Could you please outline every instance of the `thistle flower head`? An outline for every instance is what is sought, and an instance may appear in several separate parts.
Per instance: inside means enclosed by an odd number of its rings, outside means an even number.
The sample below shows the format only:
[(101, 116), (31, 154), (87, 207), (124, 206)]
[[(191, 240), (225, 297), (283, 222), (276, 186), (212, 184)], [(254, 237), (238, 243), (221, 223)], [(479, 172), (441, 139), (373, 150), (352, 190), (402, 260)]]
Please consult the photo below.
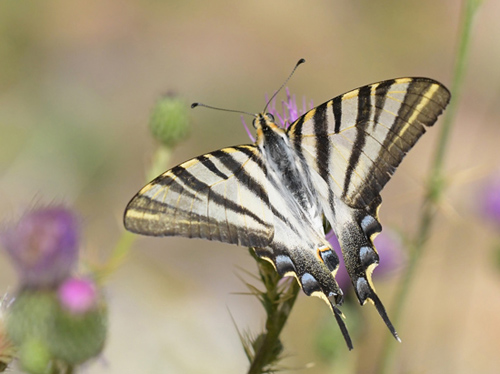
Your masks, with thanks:
[(273, 99), (269, 105), (268, 112), (274, 116), (278, 120), (278, 124), (283, 128), (287, 128), (301, 116), (309, 110), (313, 108), (313, 103), (311, 100), (310, 105), (308, 110), (306, 106), (306, 100), (304, 96), (302, 99), (302, 107), (300, 108), (298, 107), (295, 95), (291, 95), (288, 87), (285, 88), (286, 96), (286, 100), (281, 101), (281, 111), (276, 108), (276, 99)]
[[(107, 333), (107, 309), (105, 301), (95, 289), (90, 291), (88, 285), (77, 284), (78, 291), (69, 292), (66, 288), (72, 288), (71, 282), (66, 282), (61, 285), (59, 292), (53, 289), (22, 289), (9, 309), (6, 321), (6, 329), (9, 337), (19, 348), (19, 360), (22, 367), (30, 373), (46, 373), (46, 369), (55, 360), (62, 364), (72, 366), (82, 363), (100, 354), (104, 346)], [(70, 293), (69, 298), (65, 293)], [(75, 293), (81, 296), (75, 297)]]
[[(374, 278), (382, 277), (395, 271), (401, 267), (405, 260), (402, 250), (401, 251), (402, 246), (400, 242), (392, 232), (383, 231), (375, 238), (374, 243), (378, 253), (380, 261), (373, 274)], [(339, 242), (332, 229), (326, 236), (326, 238), (332, 246), (339, 258), (340, 262), (338, 271), (335, 278), (341, 289), (346, 290), (350, 287), (351, 281), (349, 276), (345, 267)]]
[(98, 301), (98, 291), (96, 285), (92, 280), (84, 278), (78, 278), (72, 277), (65, 280), (60, 286), (58, 290), (58, 295), (59, 301), (62, 307), (71, 313), (77, 315), (85, 313), (94, 308)]
[[(287, 128), (301, 116), (309, 110), (313, 108), (313, 102), (311, 101), (308, 110), (306, 107), (306, 100), (303, 96), (302, 103), (302, 107), (300, 108), (298, 107), (295, 95), (291, 95), (288, 87), (285, 88), (286, 96), (286, 100), (281, 100), (281, 110), (276, 108), (276, 98), (273, 99), (269, 104), (267, 111), (275, 117), (277, 124), (283, 128)], [(242, 122), (245, 129), (250, 139), (254, 142), (255, 140), (250, 130), (243, 117), (241, 117)], [(268, 100), (266, 96), (266, 101)]]
[(500, 228), (500, 175), (499, 175), (490, 179), (485, 186), (481, 198), (481, 205), (482, 211), (484, 216), (490, 220), (496, 227)]
[(58, 284), (70, 274), (78, 259), (78, 224), (77, 219), (71, 211), (62, 207), (48, 207), (27, 212), (17, 223), (4, 228), (0, 233), (0, 243), (7, 251), (18, 270), (22, 286), (30, 288), (37, 288), (52, 287)]

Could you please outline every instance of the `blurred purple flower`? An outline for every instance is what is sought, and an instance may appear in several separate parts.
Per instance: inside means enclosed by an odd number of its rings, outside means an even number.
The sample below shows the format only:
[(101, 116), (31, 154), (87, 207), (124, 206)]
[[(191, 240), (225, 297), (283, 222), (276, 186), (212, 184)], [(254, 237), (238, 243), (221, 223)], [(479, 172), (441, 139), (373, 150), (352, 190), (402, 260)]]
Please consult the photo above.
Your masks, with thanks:
[(500, 176), (497, 176), (490, 179), (488, 183), (484, 186), (483, 192), (480, 198), (482, 211), (485, 216), (500, 228)]
[[(301, 115), (305, 114), (308, 110), (306, 107), (306, 100), (303, 96), (302, 103), (302, 108), (300, 109), (298, 108), (295, 95), (291, 95), (288, 87), (285, 88), (286, 96), (286, 100), (281, 102), (281, 114), (276, 107), (276, 99), (274, 98), (270, 104), (268, 110), (268, 112), (274, 116), (278, 121), (280, 126), (284, 128), (288, 128), (288, 126), (297, 120)], [(313, 103), (311, 100), (310, 104), (309, 109), (313, 109)]]
[(91, 310), (97, 305), (98, 295), (97, 287), (92, 280), (85, 278), (77, 278), (73, 277), (65, 280), (60, 286), (58, 290), (58, 296), (60, 303), (63, 307), (65, 309), (74, 314), (83, 314)]
[[(276, 108), (276, 97), (269, 103), (268, 112), (274, 116), (277, 121), (277, 124), (284, 128), (288, 128), (289, 125), (297, 120), (300, 116), (304, 114), (309, 110), (313, 108), (313, 103), (311, 100), (310, 105), (308, 110), (306, 107), (306, 101), (304, 96), (302, 102), (302, 108), (300, 109), (298, 108), (295, 95), (291, 95), (288, 87), (285, 88), (286, 96), (286, 100), (281, 101), (281, 113)], [(243, 117), (241, 117), (242, 122), (247, 133), (250, 139), (254, 142), (255, 140), (245, 121)], [(266, 101), (268, 100), (266, 97)]]
[(6, 227), (0, 231), (0, 243), (7, 251), (18, 270), (22, 286), (30, 288), (40, 288), (57, 286), (63, 280), (68, 277), (76, 263), (78, 256), (78, 226), (77, 219), (72, 212), (62, 207), (45, 207), (26, 213), (17, 223)]
[[(374, 243), (379, 255), (380, 262), (373, 272), (374, 279), (388, 275), (402, 267), (405, 261), (404, 254), (402, 250), (402, 245), (394, 234), (390, 232), (383, 231), (375, 238)], [(339, 269), (336, 275), (336, 280), (342, 290), (346, 291), (347, 289), (351, 287), (351, 282), (347, 272), (338, 240), (332, 229), (326, 236), (326, 237), (339, 257), (340, 262)]]

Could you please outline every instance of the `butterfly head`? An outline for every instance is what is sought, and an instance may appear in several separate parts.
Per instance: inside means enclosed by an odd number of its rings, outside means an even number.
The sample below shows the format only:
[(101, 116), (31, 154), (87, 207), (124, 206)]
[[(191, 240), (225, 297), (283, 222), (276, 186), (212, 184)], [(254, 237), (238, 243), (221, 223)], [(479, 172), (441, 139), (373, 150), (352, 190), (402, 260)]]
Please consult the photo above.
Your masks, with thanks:
[(278, 125), (276, 123), (273, 115), (269, 113), (258, 113), (252, 123), (257, 133), (257, 143), (259, 143), (259, 140), (270, 139), (268, 138), (272, 137), (277, 134), (281, 135), (285, 135), (284, 130)]
[(260, 114), (256, 114), (254, 119), (252, 123), (254, 128), (258, 130), (260, 128), (270, 127), (269, 126), (269, 124), (274, 125), (272, 124), (276, 125), (275, 122), (274, 116), (270, 113), (258, 113)]

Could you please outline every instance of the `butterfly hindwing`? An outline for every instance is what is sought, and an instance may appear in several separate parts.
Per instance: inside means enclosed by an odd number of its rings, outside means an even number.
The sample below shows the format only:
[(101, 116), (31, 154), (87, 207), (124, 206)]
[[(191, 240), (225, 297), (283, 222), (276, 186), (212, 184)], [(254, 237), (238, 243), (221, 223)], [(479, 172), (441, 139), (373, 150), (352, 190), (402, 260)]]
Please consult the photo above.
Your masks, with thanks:
[(220, 241), (245, 246), (266, 246), (271, 242), (273, 235), (273, 214), (270, 209), (266, 188), (266, 170), (257, 148), (252, 145), (243, 145), (219, 150), (187, 161), (164, 173), (140, 190), (127, 207), (124, 219), (125, 227), (132, 232), (156, 236), (180, 236)]

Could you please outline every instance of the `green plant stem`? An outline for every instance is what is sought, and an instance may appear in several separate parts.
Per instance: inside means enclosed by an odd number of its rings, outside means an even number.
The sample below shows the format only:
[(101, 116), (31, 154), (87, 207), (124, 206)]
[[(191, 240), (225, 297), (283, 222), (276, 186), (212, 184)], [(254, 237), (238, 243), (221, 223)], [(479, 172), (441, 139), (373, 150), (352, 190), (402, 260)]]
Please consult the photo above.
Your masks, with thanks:
[[(131, 248), (138, 236), (127, 231), (123, 231), (108, 260), (104, 265), (94, 268), (93, 271), (95, 278), (99, 283), (103, 283), (107, 277), (116, 271), (127, 258)], [(164, 171), (169, 161), (171, 153), (170, 149), (160, 145), (155, 152), (153, 156), (151, 165), (146, 174), (146, 180), (149, 181)]]
[(268, 316), (266, 323), (266, 331), (264, 339), (259, 349), (256, 353), (247, 374), (260, 374), (264, 372), (264, 369), (270, 361), (270, 357), (276, 346), (279, 342), (279, 337), (284, 326), (287, 321), (300, 289), (298, 282), (294, 281), (291, 286), (293, 295), (278, 308), (277, 308), (275, 312)]
[[(465, 75), (471, 36), (473, 18), (482, 1), (476, 0), (464, 0), (463, 5), (461, 30), (451, 90), (452, 94), (452, 99), (446, 112), (444, 120), (442, 125), (427, 184), (423, 207), (415, 237), (409, 244), (409, 259), (407, 268), (396, 292), (395, 301), (392, 312), (392, 318), (396, 326), (400, 325), (405, 303), (410, 289), (414, 279), (414, 275), (427, 244), (427, 240), (434, 223), (436, 210), (439, 204), (445, 188), (443, 166), (451, 132), (456, 114)], [(394, 345), (389, 336), (385, 340), (377, 372), (390, 373), (394, 349)]]
[(97, 282), (102, 284), (105, 280), (119, 268), (127, 258), (131, 248), (137, 237), (136, 235), (131, 233), (127, 231), (123, 231), (108, 260), (103, 266), (94, 271), (95, 278)]
[(299, 283), (294, 280), (281, 292), (278, 284), (281, 278), (269, 262), (258, 258), (252, 253), (256, 259), (259, 267), (259, 272), (261, 279), (267, 289), (261, 296), (261, 301), (265, 308), (267, 313), (267, 318), (265, 326), (266, 331), (259, 336), (258, 341), (258, 345), (252, 358), (248, 374), (259, 374), (269, 372), (273, 364), (278, 358), (281, 351), (281, 343), (279, 338), (283, 328), (290, 314), (300, 289)]

